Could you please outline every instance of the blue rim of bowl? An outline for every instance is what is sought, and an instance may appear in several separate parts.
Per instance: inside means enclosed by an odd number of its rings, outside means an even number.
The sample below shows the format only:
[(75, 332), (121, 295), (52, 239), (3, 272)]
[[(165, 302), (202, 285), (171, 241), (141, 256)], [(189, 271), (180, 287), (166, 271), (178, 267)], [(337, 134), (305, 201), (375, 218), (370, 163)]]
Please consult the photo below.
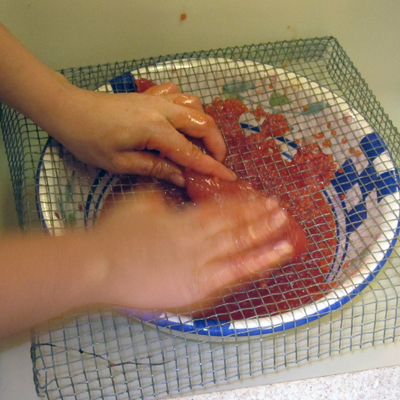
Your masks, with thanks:
[[(84, 208), (84, 225), (87, 229), (88, 225), (88, 221), (90, 220), (89, 214), (92, 207), (94, 207), (93, 218), (95, 221), (97, 218), (97, 213), (100, 209), (100, 205), (108, 189), (112, 187), (112, 184), (116, 177), (112, 175), (108, 175), (108, 172), (104, 170), (101, 170), (93, 182), (90, 188), (88, 196)], [(106, 178), (106, 183), (101, 186), (103, 178)], [(100, 187), (100, 193), (96, 198), (96, 192)]]

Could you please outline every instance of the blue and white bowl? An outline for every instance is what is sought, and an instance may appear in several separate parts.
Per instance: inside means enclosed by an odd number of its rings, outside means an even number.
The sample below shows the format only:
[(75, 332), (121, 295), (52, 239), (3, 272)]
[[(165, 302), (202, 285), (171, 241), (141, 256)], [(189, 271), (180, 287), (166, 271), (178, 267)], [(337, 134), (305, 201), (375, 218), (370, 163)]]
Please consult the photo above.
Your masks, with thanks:
[[(204, 103), (210, 103), (216, 97), (239, 97), (249, 108), (260, 104), (265, 109), (283, 114), (292, 130), (282, 138), (275, 138), (285, 158), (290, 159), (295, 153), (299, 143), (317, 142), (326, 153), (333, 155), (339, 171), (323, 193), (332, 205), (336, 221), (338, 245), (327, 281), (339, 281), (338, 288), (314, 303), (291, 310), (278, 315), (233, 321), (220, 321), (215, 318), (198, 319), (160, 311), (145, 312), (129, 309), (124, 311), (148, 323), (177, 332), (220, 337), (259, 335), (286, 330), (315, 320), (341, 307), (367, 287), (383, 267), (395, 244), (399, 233), (400, 197), (398, 172), (388, 149), (381, 137), (363, 116), (342, 98), (319, 84), (289, 71), (260, 63), (217, 58), (172, 61), (126, 73), (113, 79), (97, 90), (108, 92), (135, 92), (135, 78), (145, 78), (161, 83), (172, 81), (179, 85), (182, 91), (200, 96)], [(92, 226), (100, 215), (106, 198), (111, 194), (119, 178), (104, 171), (89, 167), (80, 162), (54, 140), (50, 139), (43, 152), (37, 173), (37, 197), (40, 218), (45, 229), (52, 235), (64, 234), (66, 228), (85, 229)], [(260, 123), (249, 112), (241, 118), (242, 127), (250, 134), (259, 130)]]

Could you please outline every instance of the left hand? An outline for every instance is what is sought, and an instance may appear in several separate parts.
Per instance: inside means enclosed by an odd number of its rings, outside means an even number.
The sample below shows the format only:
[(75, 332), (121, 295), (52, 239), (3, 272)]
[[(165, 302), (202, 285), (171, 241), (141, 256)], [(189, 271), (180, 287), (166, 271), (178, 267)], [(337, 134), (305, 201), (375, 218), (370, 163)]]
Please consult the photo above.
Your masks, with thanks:
[[(105, 169), (111, 172), (147, 175), (171, 181), (180, 186), (185, 186), (180, 167), (188, 167), (199, 172), (228, 180), (236, 179), (235, 174), (221, 163), (225, 156), (226, 148), (221, 134), (211, 117), (205, 114), (199, 98), (192, 95), (182, 94), (175, 84), (166, 84), (150, 88), (146, 93), (123, 93), (113, 94), (87, 91), (68, 84), (65, 88), (60, 110), (53, 126), (45, 130), (58, 140), (82, 161)], [(212, 156), (206, 154), (187, 138), (201, 139), (205, 147)]]

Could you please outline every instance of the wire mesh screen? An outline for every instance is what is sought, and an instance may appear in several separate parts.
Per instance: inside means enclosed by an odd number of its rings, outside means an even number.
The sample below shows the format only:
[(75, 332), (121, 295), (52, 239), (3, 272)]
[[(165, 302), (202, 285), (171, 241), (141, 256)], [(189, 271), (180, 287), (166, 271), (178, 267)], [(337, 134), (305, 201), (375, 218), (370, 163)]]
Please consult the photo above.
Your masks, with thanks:
[[(71, 82), (82, 88), (108, 92), (133, 92), (146, 85), (174, 82), (185, 92), (199, 96), (221, 130), (228, 147), (225, 163), (255, 190), (278, 197), (282, 206), (301, 223), (307, 235), (307, 251), (297, 256), (290, 264), (232, 286), (227, 293), (215, 296), (210, 305), (183, 313), (161, 310), (140, 311), (131, 309), (83, 310), (53, 320), (33, 329), (31, 352), (37, 393), (49, 399), (126, 399), (174, 396), (212, 389), (216, 383), (226, 383), (351, 349), (395, 339), (398, 327), (399, 257), (395, 246), (399, 228), (400, 199), (398, 171), (399, 134), (335, 38), (318, 38), (213, 50), (61, 71)], [(192, 200), (184, 190), (169, 183), (141, 177), (115, 175), (83, 164), (33, 123), (11, 109), (2, 106), (2, 127), (12, 177), (19, 222), (26, 231), (41, 230), (53, 236), (62, 235), (67, 229), (90, 230), (104, 212), (139, 187), (145, 190), (163, 192), (171, 206), (183, 207)]]

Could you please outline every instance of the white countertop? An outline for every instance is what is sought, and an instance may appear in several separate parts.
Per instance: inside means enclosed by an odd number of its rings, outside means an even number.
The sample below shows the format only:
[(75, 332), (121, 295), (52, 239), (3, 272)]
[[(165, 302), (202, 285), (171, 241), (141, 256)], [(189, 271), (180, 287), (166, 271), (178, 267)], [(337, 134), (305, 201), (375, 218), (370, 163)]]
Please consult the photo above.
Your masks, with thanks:
[(296, 381), (239, 389), (231, 391), (217, 392), (205, 395), (193, 396), (181, 398), (183, 400), (230, 400), (243, 399), (254, 400), (263, 399), (286, 400), (290, 399), (303, 400), (375, 400), (379, 398), (387, 400), (398, 400), (400, 397), (400, 366), (395, 366), (364, 371)]

